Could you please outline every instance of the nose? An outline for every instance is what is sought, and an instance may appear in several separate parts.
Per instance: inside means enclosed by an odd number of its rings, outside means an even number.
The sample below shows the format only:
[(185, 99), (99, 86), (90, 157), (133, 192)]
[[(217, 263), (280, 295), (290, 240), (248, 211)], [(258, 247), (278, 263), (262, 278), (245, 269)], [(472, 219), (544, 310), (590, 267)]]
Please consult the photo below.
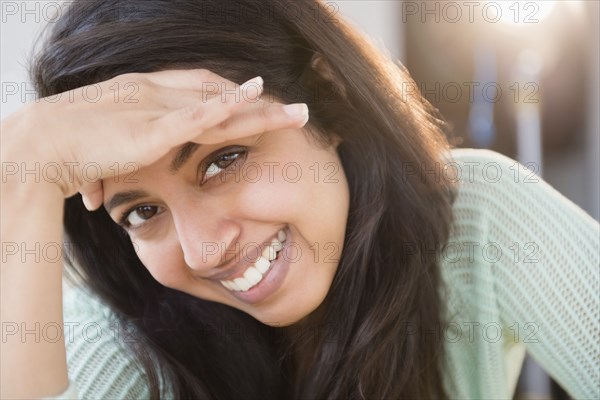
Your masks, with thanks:
[(231, 251), (231, 247), (236, 243), (241, 231), (241, 227), (227, 212), (223, 207), (216, 208), (205, 205), (192, 204), (178, 211), (171, 210), (175, 227), (185, 262), (189, 268), (201, 272), (206, 272), (220, 265)]

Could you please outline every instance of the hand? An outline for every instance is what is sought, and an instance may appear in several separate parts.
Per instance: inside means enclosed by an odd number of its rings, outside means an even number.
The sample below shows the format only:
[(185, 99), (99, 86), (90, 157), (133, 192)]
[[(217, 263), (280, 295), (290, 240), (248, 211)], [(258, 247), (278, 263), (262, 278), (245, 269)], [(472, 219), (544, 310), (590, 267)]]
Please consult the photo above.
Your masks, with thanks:
[[(17, 117), (24, 119), (19, 125), (23, 130), (17, 134), (27, 143), (27, 147), (17, 147), (28, 161), (47, 163), (51, 162), (64, 167), (58, 184), (64, 196), (69, 197), (80, 191), (88, 210), (94, 210), (102, 205), (102, 179), (115, 175), (114, 166), (134, 165), (141, 167), (151, 164), (177, 146), (187, 142), (213, 144), (270, 130), (303, 126), (308, 118), (308, 110), (305, 104), (285, 105), (260, 100), (263, 80), (257, 77), (240, 86), (208, 70), (169, 70), (151, 73), (134, 73), (121, 75), (93, 86), (85, 86), (60, 95), (58, 101), (42, 99), (23, 108)], [(127, 84), (136, 89), (135, 95), (128, 101), (116, 98), (114, 88), (124, 88)], [(81, 167), (88, 163), (100, 167), (100, 175), (93, 181), (82, 175)], [(86, 93), (103, 93), (94, 103), (89, 100)]]

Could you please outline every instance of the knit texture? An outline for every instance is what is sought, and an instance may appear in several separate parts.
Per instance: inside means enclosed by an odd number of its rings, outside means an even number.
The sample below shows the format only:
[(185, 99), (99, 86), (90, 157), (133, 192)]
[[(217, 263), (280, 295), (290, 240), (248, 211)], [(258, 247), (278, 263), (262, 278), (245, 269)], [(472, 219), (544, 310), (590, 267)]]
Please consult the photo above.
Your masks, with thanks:
[[(453, 208), (455, 217), (448, 243), (440, 256), (441, 275), (447, 287), (444, 293), (449, 312), (448, 321), (435, 332), (410, 331), (418, 335), (435, 335), (445, 341), (447, 362), (444, 384), (452, 398), (512, 399), (526, 350), (572, 397), (579, 399), (600, 398), (600, 226), (594, 219), (536, 175), (514, 160), (490, 150), (454, 149), (450, 153), (455, 161), (439, 171), (460, 182), (459, 193)], [(111, 324), (110, 310), (82, 288), (73, 288), (64, 295), (65, 332), (73, 334), (65, 337), (72, 396), (84, 399), (140, 399), (149, 397), (147, 382), (141, 368), (126, 349), (123, 338), (116, 337), (116, 329)]]

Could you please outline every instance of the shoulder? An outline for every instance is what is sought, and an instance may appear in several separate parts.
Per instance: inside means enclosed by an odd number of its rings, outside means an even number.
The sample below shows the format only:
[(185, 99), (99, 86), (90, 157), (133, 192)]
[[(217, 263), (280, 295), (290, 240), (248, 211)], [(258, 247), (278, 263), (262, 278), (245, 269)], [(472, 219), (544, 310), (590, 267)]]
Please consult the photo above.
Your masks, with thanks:
[[(521, 208), (527, 208), (527, 201), (523, 200), (531, 197), (531, 189), (541, 194), (538, 186), (540, 179), (535, 173), (535, 166), (532, 171), (526, 168), (515, 160), (494, 151), (483, 149), (452, 149), (450, 158), (444, 168), (444, 177), (458, 184), (458, 193), (454, 206), (455, 224), (461, 225), (465, 223), (473, 228), (477, 227), (483, 228), (487, 221), (505, 210), (517, 211)], [(546, 191), (552, 188), (548, 186), (540, 189)]]
[(66, 289), (63, 299), (65, 334), (65, 342), (67, 350), (67, 360), (70, 380), (76, 382), (80, 398), (149, 398), (149, 393), (146, 378), (141, 367), (127, 348), (126, 341), (118, 332), (118, 322), (108, 306), (84, 288), (77, 287)]
[(458, 182), (463, 192), (473, 186), (485, 186), (486, 192), (510, 189), (521, 190), (527, 187), (545, 185), (544, 189), (552, 188), (546, 182), (542, 181), (538, 175), (538, 166), (532, 163), (526, 166), (513, 159), (493, 150), (464, 148), (450, 150), (451, 158), (445, 166), (445, 177)]
[(502, 154), (492, 150), (488, 149), (466, 148), (454, 148), (449, 151), (455, 159), (466, 160), (476, 159), (485, 160), (504, 160), (511, 163), (516, 161)]
[[(495, 226), (529, 231), (551, 226), (577, 226), (588, 231), (596, 230), (599, 224), (582, 209), (558, 191), (538, 175), (540, 166), (532, 163), (525, 165), (511, 158), (491, 150), (481, 149), (454, 149), (450, 152), (452, 158), (446, 166), (446, 176), (458, 182), (459, 186), (457, 200), (454, 208), (458, 223), (480, 213), (477, 219), (481, 224), (485, 220)], [(472, 225), (473, 221), (467, 221)]]

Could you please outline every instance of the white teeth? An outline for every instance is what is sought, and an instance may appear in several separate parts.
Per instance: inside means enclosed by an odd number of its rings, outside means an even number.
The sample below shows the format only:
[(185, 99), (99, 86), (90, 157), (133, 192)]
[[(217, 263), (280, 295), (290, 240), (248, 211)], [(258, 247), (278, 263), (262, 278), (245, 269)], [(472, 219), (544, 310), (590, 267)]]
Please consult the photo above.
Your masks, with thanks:
[(278, 239), (280, 242), (284, 242), (286, 238), (286, 234), (285, 233), (283, 230), (280, 230), (278, 233)]
[(273, 239), (271, 243), (271, 245), (277, 252), (281, 250), (283, 247), (282, 243), (278, 240), (277, 239)]
[(262, 274), (254, 267), (249, 267), (244, 274), (244, 278), (247, 280), (251, 287), (252, 286), (253, 286), (259, 282), (262, 278)]
[(261, 256), (259, 256), (254, 265), (249, 267), (244, 273), (243, 277), (239, 277), (232, 280), (220, 280), (221, 284), (226, 288), (233, 291), (246, 291), (257, 284), (262, 280), (264, 274), (270, 269), (271, 261), (277, 257), (277, 253), (282, 250), (286, 235), (284, 231), (280, 230), (278, 233), (278, 239), (273, 239), (270, 245), (266, 246), (263, 251)]
[(232, 290), (231, 285), (230, 287), (229, 281), (226, 281), (220, 280), (220, 283), (226, 288), (230, 290)]
[(233, 280), (233, 282), (237, 284), (241, 291), (247, 291), (251, 286), (249, 282), (245, 279), (240, 277)]
[(236, 291), (241, 291), (241, 288), (233, 281), (225, 281), (228, 282), (231, 287), (231, 290)]
[(266, 259), (264, 257), (260, 256), (255, 263), (255, 268), (262, 274), (263, 274), (268, 271), (268, 270), (270, 266), (270, 262)]
[(266, 246), (262, 253), (262, 256), (270, 261), (274, 260), (276, 257), (276, 250), (270, 245), (268, 246)]

